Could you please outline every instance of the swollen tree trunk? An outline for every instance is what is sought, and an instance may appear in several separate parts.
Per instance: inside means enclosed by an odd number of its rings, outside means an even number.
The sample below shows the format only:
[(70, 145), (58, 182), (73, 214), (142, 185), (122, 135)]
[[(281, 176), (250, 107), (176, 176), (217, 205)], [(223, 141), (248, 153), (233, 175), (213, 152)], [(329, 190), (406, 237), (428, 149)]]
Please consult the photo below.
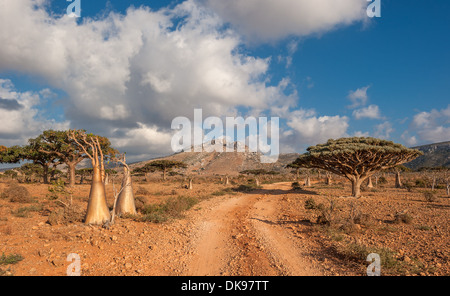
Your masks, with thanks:
[(305, 185), (306, 187), (310, 187), (311, 185), (310, 175), (309, 177), (308, 175), (305, 181)]
[(402, 184), (400, 176), (400, 172), (398, 170), (396, 173), (395, 187), (397, 188), (401, 188), (402, 186)]
[(137, 214), (134, 197), (132, 185), (132, 180), (130, 171), (124, 166), (124, 176), (121, 191), (117, 199), (115, 211), (116, 215), (128, 214), (135, 215)]
[(191, 179), (189, 179), (189, 185), (188, 189), (191, 190), (193, 189), (193, 180)]
[(110, 221), (111, 216), (107, 205), (106, 200), (105, 186), (102, 177), (101, 171), (99, 167), (95, 166), (93, 170), (93, 174), (91, 186), (87, 211), (85, 219), (85, 224), (97, 225), (101, 225), (105, 223)]
[(229, 180), (228, 175), (226, 178), (225, 185), (229, 185)]
[(332, 181), (331, 179), (331, 175), (329, 174), (327, 174), (326, 183), (326, 185), (331, 185)]
[(369, 188), (373, 188), (374, 187), (372, 183), (372, 179), (370, 176), (368, 179), (367, 187)]
[(352, 186), (352, 197), (356, 197), (357, 198), (361, 197), (361, 192), (360, 188), (363, 181), (358, 175), (357, 177), (353, 177), (351, 180)]

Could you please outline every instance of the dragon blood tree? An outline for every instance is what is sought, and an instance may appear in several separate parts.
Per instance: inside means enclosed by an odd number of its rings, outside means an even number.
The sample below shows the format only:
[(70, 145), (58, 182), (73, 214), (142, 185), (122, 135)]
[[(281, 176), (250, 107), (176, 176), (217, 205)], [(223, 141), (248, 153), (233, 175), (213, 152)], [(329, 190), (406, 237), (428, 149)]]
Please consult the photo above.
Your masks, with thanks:
[(409, 149), (400, 144), (395, 143), (390, 141), (373, 138), (357, 137), (351, 138), (343, 138), (336, 140), (330, 139), (327, 143), (314, 146), (308, 148), (306, 153), (301, 156), (293, 163), (306, 168), (316, 168), (321, 169), (343, 176), (352, 182), (352, 197), (361, 197), (360, 185), (368, 178), (379, 171), (385, 169), (392, 168), (398, 165), (409, 162), (421, 155), (423, 153), (414, 149)]
[(74, 131), (72, 130), (67, 132), (69, 138), (75, 142), (89, 159), (92, 161), (93, 173), (88, 205), (85, 220), (85, 224), (98, 225), (102, 225), (105, 223), (110, 222), (111, 216), (106, 200), (105, 186), (103, 177), (104, 175), (104, 156), (101, 144), (99, 140), (99, 136), (88, 135), (83, 131)]

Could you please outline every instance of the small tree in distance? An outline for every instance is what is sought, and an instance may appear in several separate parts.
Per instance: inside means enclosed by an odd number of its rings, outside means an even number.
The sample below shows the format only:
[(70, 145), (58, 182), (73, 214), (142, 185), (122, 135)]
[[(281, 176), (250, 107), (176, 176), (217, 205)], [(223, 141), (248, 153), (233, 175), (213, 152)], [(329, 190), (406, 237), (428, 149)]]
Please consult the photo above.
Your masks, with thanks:
[(182, 162), (178, 161), (162, 160), (158, 160), (147, 164), (144, 166), (143, 171), (151, 171), (158, 170), (163, 172), (163, 179), (166, 180), (166, 173), (170, 170), (174, 168), (185, 168), (186, 166), (187, 165)]
[(390, 141), (373, 138), (354, 137), (352, 138), (343, 138), (336, 140), (330, 139), (327, 143), (314, 146), (308, 148), (306, 153), (301, 156), (293, 163), (302, 167), (322, 169), (346, 177), (352, 184), (352, 197), (361, 197), (360, 187), (362, 182), (380, 170), (391, 168), (409, 162), (423, 154), (418, 150), (406, 148), (402, 145)]

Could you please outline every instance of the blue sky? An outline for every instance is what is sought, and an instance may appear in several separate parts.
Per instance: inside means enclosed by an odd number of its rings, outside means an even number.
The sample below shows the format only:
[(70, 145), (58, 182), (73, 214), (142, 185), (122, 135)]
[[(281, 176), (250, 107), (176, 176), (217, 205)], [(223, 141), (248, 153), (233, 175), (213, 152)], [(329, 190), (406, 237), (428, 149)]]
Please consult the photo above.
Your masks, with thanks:
[[(70, 3), (62, 0), (0, 0), (0, 43), (0, 115), (4, 118), (0, 132), (0, 144), (7, 145), (25, 144), (27, 139), (36, 136), (45, 129), (81, 128), (110, 137), (116, 147), (129, 153), (134, 160), (170, 154), (171, 120), (177, 116), (192, 117), (194, 108), (202, 108), (206, 115), (278, 116), (281, 121), (281, 152), (303, 152), (306, 147), (334, 138), (346, 136), (371, 136), (388, 139), (410, 146), (450, 140), (450, 20), (447, 15), (450, 8), (449, 1), (405, 1), (381, 0), (381, 18), (369, 19), (364, 13), (369, 2), (362, 0), (343, 0), (336, 7), (331, 0), (286, 0), (270, 3), (261, 0), (227, 1), (228, 6), (217, 0), (159, 1), (81, 1), (81, 18), (69, 18), (64, 12)], [(7, 110), (14, 99), (23, 107), (18, 110)]]

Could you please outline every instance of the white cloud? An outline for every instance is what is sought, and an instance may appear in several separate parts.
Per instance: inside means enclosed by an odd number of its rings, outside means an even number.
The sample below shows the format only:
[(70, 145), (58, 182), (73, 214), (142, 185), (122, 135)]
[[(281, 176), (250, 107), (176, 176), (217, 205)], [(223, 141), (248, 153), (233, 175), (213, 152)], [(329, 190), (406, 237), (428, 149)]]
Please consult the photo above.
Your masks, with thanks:
[(350, 106), (348, 107), (352, 109), (357, 107), (366, 105), (368, 100), (368, 95), (367, 93), (368, 89), (372, 86), (367, 86), (365, 87), (359, 88), (353, 91), (350, 91), (348, 97), (348, 98), (352, 103), (353, 104)]
[(354, 131), (353, 137), (368, 137), (370, 136), (369, 132), (356, 131), (355, 133)]
[(347, 130), (349, 126), (349, 117), (333, 116), (318, 116), (314, 110), (305, 110), (301, 109), (293, 112), (287, 117), (287, 125), (293, 130), (284, 132), (283, 134), (286, 139), (286, 145), (300, 148), (325, 142), (330, 139), (340, 138), (346, 135)]
[(392, 126), (390, 122), (386, 121), (385, 122), (378, 125), (376, 125), (374, 134), (376, 138), (389, 139), (391, 134), (394, 132), (394, 128)]
[(28, 139), (35, 136), (44, 130), (49, 129), (67, 129), (70, 122), (57, 122), (52, 119), (47, 119), (40, 115), (40, 111), (37, 107), (41, 101), (40, 92), (19, 92), (15, 91), (14, 86), (10, 80), (0, 79), (0, 116), (1, 120), (0, 129), (0, 133), (1, 145), (8, 146), (25, 144)]
[[(249, 112), (260, 112), (273, 106), (274, 110), (288, 108), (297, 95), (285, 96), (285, 90), (290, 84), (289, 79), (284, 79), (278, 83), (267, 80), (267, 73), (271, 59), (255, 57), (240, 52), (241, 37), (231, 30), (224, 30), (222, 20), (193, 1), (189, 0), (174, 7), (155, 11), (145, 7), (128, 9), (125, 15), (111, 14), (99, 19), (84, 18), (81, 24), (65, 15), (60, 17), (48, 15), (43, 6), (46, 1), (18, 0), (0, 3), (0, 71), (11, 70), (43, 78), (53, 87), (62, 90), (69, 95), (64, 105), (67, 118), (71, 120), (73, 128), (84, 128), (114, 139), (114, 131), (118, 128), (127, 140), (135, 139), (134, 134), (149, 133), (149, 127), (165, 134), (171, 133), (170, 124), (175, 117), (182, 116), (192, 118), (194, 108), (202, 108), (205, 116), (235, 114), (238, 106), (248, 107)], [(144, 153), (168, 150), (157, 145), (140, 145)], [(15, 130), (20, 128), (4, 125), (3, 129)], [(112, 143), (124, 147), (132, 147), (119, 143)]]
[(320, 34), (344, 25), (349, 25), (367, 18), (366, 11), (367, 5), (366, 1), (356, 0), (280, 0), (276, 1), (270, 0), (229, 0), (225, 1), (221, 0), (198, 0), (213, 10), (226, 21), (229, 22), (243, 34), (252, 40), (263, 41), (276, 41), (289, 36), (295, 36), (302, 37), (314, 34)]
[(381, 114), (378, 106), (376, 105), (371, 105), (369, 106), (364, 108), (358, 109), (353, 111), (353, 116), (358, 120), (366, 118), (371, 119), (379, 119), (381, 118)]
[(428, 112), (422, 112), (415, 115), (413, 119), (412, 126), (412, 131), (416, 132), (421, 142), (431, 143), (447, 141), (450, 140), (450, 105), (448, 105), (446, 109), (438, 110), (433, 109), (432, 111)]
[(405, 131), (401, 136), (401, 137), (409, 147), (412, 147), (418, 144), (418, 141), (416, 136), (410, 136), (408, 131)]

